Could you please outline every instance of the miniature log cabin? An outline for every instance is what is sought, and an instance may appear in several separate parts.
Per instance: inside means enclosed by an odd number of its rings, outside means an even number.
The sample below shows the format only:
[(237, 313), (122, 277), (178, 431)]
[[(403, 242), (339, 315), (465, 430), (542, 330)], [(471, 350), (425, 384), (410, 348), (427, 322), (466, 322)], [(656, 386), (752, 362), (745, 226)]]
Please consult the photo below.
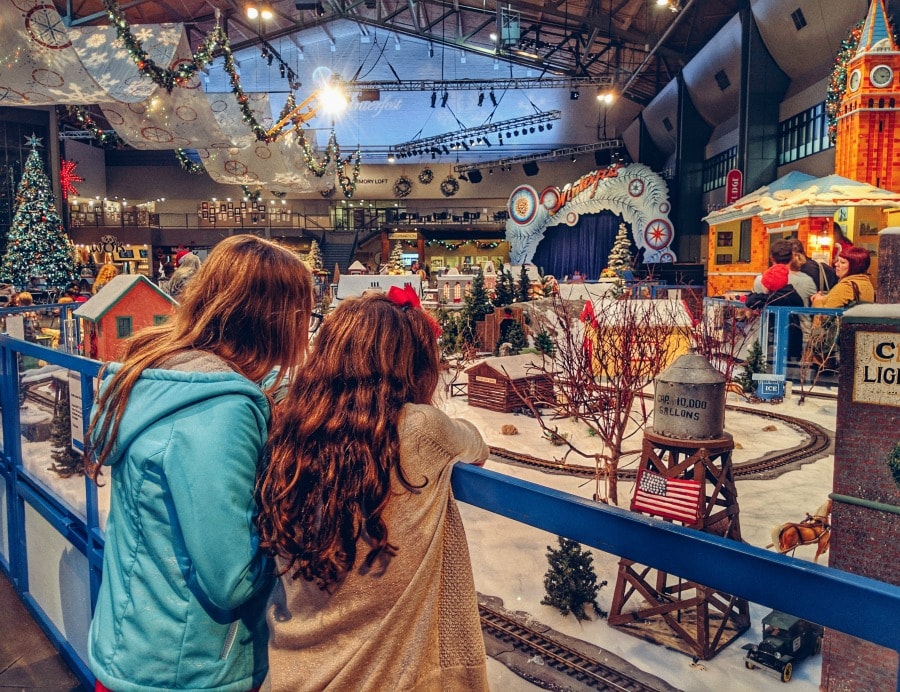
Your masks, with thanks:
[(500, 412), (511, 413), (527, 409), (526, 400), (530, 400), (537, 405), (555, 402), (553, 382), (549, 374), (540, 371), (540, 356), (533, 354), (488, 358), (466, 370), (468, 378), (467, 392), (470, 405)]

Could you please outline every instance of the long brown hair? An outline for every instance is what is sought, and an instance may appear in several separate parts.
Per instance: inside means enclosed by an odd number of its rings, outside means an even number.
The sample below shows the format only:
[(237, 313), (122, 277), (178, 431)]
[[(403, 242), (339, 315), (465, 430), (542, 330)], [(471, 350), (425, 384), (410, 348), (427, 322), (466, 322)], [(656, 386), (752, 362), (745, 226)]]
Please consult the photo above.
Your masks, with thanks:
[(217, 355), (250, 380), (258, 383), (278, 365), (284, 371), (297, 368), (303, 361), (307, 350), (309, 322), (312, 305), (312, 281), (310, 273), (297, 255), (273, 242), (250, 235), (235, 235), (217, 244), (184, 291), (179, 307), (165, 324), (142, 330), (125, 343), (122, 366), (99, 396), (97, 409), (88, 434), (95, 455), (86, 455), (86, 467), (95, 479), (111, 452), (132, 388), (145, 369), (156, 367), (176, 354), (190, 350), (203, 351)]
[(322, 589), (342, 578), (356, 563), (357, 543), (362, 537), (370, 547), (364, 562), (369, 567), (380, 554), (395, 555), (397, 547), (389, 542), (388, 529), (382, 515), (389, 499), (392, 472), (408, 487), (417, 487), (405, 477), (399, 462), (398, 420), (405, 403), (431, 403), (439, 380), (439, 354), (431, 320), (420, 308), (403, 307), (381, 294), (343, 301), (325, 320), (312, 347), (308, 364), (292, 383), (286, 398), (276, 409), (275, 422), (269, 443), (270, 459), (260, 479), (258, 524), (262, 547), (287, 559), (286, 571), (317, 583)]

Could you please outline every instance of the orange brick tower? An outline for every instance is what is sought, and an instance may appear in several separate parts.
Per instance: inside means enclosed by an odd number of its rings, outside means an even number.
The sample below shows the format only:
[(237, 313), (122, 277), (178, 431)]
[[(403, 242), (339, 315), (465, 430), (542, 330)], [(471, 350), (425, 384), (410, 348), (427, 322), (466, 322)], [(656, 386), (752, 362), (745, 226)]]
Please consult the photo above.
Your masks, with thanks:
[(839, 111), (837, 125), (835, 172), (839, 175), (893, 191), (900, 191), (900, 51), (894, 38), (883, 0), (872, 0), (863, 28), (856, 53), (847, 64), (847, 86)]

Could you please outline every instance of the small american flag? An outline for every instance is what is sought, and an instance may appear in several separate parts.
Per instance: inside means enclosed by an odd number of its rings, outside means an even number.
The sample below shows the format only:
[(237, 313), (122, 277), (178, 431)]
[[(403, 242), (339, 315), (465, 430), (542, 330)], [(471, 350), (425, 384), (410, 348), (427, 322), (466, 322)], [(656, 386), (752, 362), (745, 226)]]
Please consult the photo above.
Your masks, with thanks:
[(691, 526), (697, 522), (703, 485), (700, 481), (668, 478), (648, 469), (641, 469), (638, 474), (634, 497), (631, 503), (631, 509), (661, 517), (679, 521)]

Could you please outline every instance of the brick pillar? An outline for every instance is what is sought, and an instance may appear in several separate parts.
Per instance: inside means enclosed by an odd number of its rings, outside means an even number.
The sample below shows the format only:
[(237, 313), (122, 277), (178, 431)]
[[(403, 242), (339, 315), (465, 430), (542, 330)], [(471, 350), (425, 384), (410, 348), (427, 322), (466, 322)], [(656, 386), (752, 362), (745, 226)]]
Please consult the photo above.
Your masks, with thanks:
[(876, 298), (879, 303), (900, 303), (900, 227), (888, 227), (879, 232), (878, 259), (878, 283), (876, 289)]
[[(900, 586), (900, 541), (897, 537), (897, 527), (900, 523), (900, 492), (886, 463), (886, 457), (898, 441), (897, 432), (900, 421), (900, 305), (862, 305), (844, 312), (840, 338), (840, 384), (838, 399), (829, 566)], [(821, 689), (834, 692), (897, 689), (898, 656), (895, 652), (829, 629), (824, 640)], [(896, 614), (885, 613), (884, 627), (897, 627)], [(888, 270), (895, 262), (885, 262), (881, 269)]]

